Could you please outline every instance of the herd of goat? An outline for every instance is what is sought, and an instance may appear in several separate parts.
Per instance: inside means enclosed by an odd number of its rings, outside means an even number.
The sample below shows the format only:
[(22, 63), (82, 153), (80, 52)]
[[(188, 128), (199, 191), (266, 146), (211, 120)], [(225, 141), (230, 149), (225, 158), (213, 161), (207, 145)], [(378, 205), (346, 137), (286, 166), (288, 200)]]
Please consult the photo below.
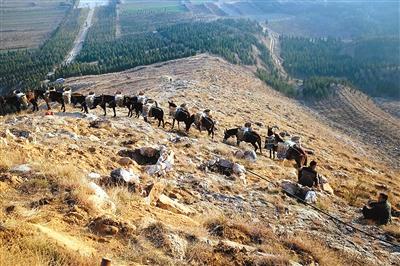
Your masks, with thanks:
[[(33, 106), (32, 111), (39, 111), (39, 99), (44, 100), (49, 111), (51, 108), (50, 103), (55, 102), (60, 103), (62, 112), (66, 112), (66, 105), (80, 106), (82, 112), (88, 113), (90, 109), (95, 109), (98, 105), (103, 109), (105, 117), (107, 114), (107, 108), (111, 108), (116, 118), (116, 107), (123, 107), (128, 109), (128, 116), (131, 117), (135, 114), (137, 119), (141, 114), (146, 122), (152, 117), (158, 120), (158, 127), (162, 126), (165, 127), (164, 112), (155, 100), (147, 98), (141, 93), (137, 96), (126, 96), (118, 92), (114, 95), (109, 95), (103, 94), (98, 96), (93, 93), (86, 95), (72, 91), (68, 88), (60, 91), (55, 89), (42, 90), (38, 89), (33, 90), (29, 90), (25, 92), (15, 91), (10, 95), (6, 96), (0, 96), (0, 112), (5, 109), (12, 110), (18, 112), (29, 107), (29, 103)], [(205, 129), (213, 139), (216, 128), (214, 120), (203, 112), (199, 112), (195, 114), (190, 114), (186, 108), (177, 106), (174, 102), (168, 100), (169, 108), (169, 114), (172, 119), (172, 130), (177, 120), (179, 130), (179, 122), (184, 122), (187, 133), (193, 124), (200, 130)], [(238, 147), (241, 141), (251, 143), (254, 147), (256, 152), (262, 152), (261, 136), (256, 131), (250, 131), (243, 135), (242, 128), (234, 128), (224, 131), (224, 142), (229, 138), (235, 136), (237, 141)], [(270, 158), (275, 158), (279, 143), (286, 143), (282, 136), (274, 131), (275, 127), (268, 127), (268, 135), (265, 142), (265, 148), (270, 151)], [(291, 160), (295, 160), (298, 168), (307, 164), (307, 153), (298, 145), (292, 145), (286, 150), (285, 158)]]

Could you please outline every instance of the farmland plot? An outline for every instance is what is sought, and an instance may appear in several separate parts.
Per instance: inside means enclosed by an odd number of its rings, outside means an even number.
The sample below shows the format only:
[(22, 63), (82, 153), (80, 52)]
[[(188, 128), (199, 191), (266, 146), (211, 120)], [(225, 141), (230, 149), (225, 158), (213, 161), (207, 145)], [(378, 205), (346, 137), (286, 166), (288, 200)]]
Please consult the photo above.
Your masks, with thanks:
[(66, 12), (72, 7), (73, 0), (56, 1), (54, 0), (37, 0), (33, 1), (19, 0), (2, 0), (0, 6), (0, 50), (26, 48), (35, 48), (41, 45), (50, 37), (52, 32), (56, 29), (65, 16)]

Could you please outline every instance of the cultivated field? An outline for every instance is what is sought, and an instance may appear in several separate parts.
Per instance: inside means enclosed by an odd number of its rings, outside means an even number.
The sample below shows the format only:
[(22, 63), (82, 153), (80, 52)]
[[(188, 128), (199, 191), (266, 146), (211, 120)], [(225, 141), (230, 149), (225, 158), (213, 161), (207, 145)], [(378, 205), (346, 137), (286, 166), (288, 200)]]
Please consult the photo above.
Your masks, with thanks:
[(37, 0), (36, 1), (16, 0), (2, 0), (0, 6), (0, 50), (8, 49), (29, 48), (33, 48), (37, 47), (45, 41), (57, 27), (64, 17), (67, 11), (71, 6), (71, 0), (63, 1)]
[(179, 0), (152, 0), (148, 1), (138, 0), (127, 0), (123, 2), (121, 9), (122, 13), (138, 13), (167, 12), (185, 12), (186, 10)]

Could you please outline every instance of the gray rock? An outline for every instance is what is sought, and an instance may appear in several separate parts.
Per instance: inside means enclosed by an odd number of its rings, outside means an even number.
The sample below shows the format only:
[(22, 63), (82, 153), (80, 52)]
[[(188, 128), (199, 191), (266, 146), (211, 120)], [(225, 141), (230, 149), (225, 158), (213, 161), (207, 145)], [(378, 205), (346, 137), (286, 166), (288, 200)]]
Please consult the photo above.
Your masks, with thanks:
[(31, 167), (27, 164), (21, 164), (23, 165), (18, 165), (13, 167), (11, 170), (11, 172), (20, 173), (27, 173), (32, 171)]
[(12, 129), (9, 131), (15, 136), (21, 138), (29, 138), (31, 134), (31, 132), (26, 130)]
[(61, 129), (56, 132), (59, 134), (59, 135), (67, 137), (74, 140), (78, 140), (79, 138), (77, 134), (73, 132), (71, 132), (65, 129)]
[(235, 174), (240, 175), (241, 175), (246, 173), (245, 167), (237, 163), (235, 163), (232, 165), (232, 169)]
[(241, 150), (239, 150), (234, 153), (234, 154), (236, 158), (241, 159), (245, 157), (243, 156), (245, 156), (243, 151)]
[(245, 151), (244, 154), (244, 158), (249, 161), (254, 162), (257, 160), (257, 155), (256, 155), (255, 151), (251, 150), (252, 151)]

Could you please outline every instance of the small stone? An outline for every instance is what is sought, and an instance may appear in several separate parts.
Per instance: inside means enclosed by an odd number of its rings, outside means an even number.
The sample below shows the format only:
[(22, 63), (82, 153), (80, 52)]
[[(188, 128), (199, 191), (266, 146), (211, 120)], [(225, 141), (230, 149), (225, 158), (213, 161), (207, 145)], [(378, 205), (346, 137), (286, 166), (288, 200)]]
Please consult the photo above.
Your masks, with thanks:
[(79, 138), (77, 134), (73, 132), (71, 132), (65, 129), (59, 129), (61, 130), (57, 130), (57, 133), (61, 135), (69, 138), (74, 140), (78, 140)]
[(243, 151), (241, 150), (239, 150), (234, 153), (234, 154), (236, 158), (241, 159), (245, 157), (243, 156), (245, 156)]
[(93, 179), (100, 179), (101, 177), (101, 175), (97, 173), (93, 172), (91, 172), (88, 174), (88, 178)]
[(107, 216), (103, 216), (97, 218), (90, 222), (89, 227), (94, 233), (101, 235), (114, 236), (118, 234), (121, 235), (127, 236), (131, 235), (135, 230), (136, 232), (136, 228), (135, 226), (128, 223), (118, 221), (111, 217)]
[(50, 132), (47, 133), (43, 136), (46, 138), (53, 138), (57, 136), (57, 135)]
[(178, 202), (173, 200), (167, 196), (163, 194), (161, 194), (158, 199), (157, 206), (160, 208), (168, 210), (179, 214), (190, 215), (195, 213), (196, 211), (190, 207), (188, 206), (186, 206)]
[(143, 194), (147, 192), (147, 196), (145, 200), (148, 205), (155, 205), (157, 202), (160, 196), (163, 192), (166, 186), (167, 185), (163, 182), (156, 182), (156, 183), (148, 185), (142, 192)]
[(11, 206), (7, 206), (5, 209), (6, 212), (8, 213), (12, 213), (15, 209), (16, 206), (14, 205), (9, 205)]
[(30, 138), (28, 137), (32, 134), (31, 133), (30, 131), (22, 130), (15, 129), (11, 129), (10, 132), (15, 136), (21, 138)]
[(89, 138), (90, 141), (94, 142), (98, 142), (101, 140), (99, 138), (93, 135), (90, 135)]
[(171, 234), (167, 235), (168, 242), (170, 246), (171, 252), (173, 257), (179, 259), (179, 260), (183, 260), (185, 257), (186, 250), (188, 245), (187, 240), (186, 240), (179, 236), (175, 234)]
[(71, 144), (69, 145), (68, 146), (69, 151), (70, 150), (75, 150), (73, 151), (79, 150), (79, 146), (75, 144)]
[(77, 212), (71, 212), (66, 215), (71, 216), (72, 216), (78, 220), (83, 220), (85, 217), (81, 214)]
[(91, 122), (90, 121), (89, 127), (98, 128), (110, 128), (112, 127), (112, 123), (108, 120), (99, 119), (95, 120)]
[(29, 142), (33, 144), (36, 144), (36, 137), (34, 136), (29, 136), (28, 139)]
[(23, 165), (14, 166), (11, 170), (11, 172), (18, 173), (27, 173), (32, 171), (31, 167), (27, 164), (21, 164)]
[(232, 169), (235, 174), (240, 175), (246, 173), (245, 167), (237, 163), (234, 163), (232, 167)]
[(256, 155), (255, 151), (251, 150), (252, 151), (245, 151), (244, 154), (244, 158), (249, 161), (254, 162), (257, 160), (257, 155)]
[(97, 211), (102, 212), (109, 212), (114, 213), (116, 209), (115, 203), (114, 203), (110, 200), (108, 195), (100, 186), (93, 182), (90, 182), (87, 184), (88, 188), (94, 193), (91, 195), (89, 195), (88, 200)]
[(118, 161), (118, 163), (122, 166), (128, 166), (134, 164), (134, 162), (131, 158), (127, 157), (121, 157)]

